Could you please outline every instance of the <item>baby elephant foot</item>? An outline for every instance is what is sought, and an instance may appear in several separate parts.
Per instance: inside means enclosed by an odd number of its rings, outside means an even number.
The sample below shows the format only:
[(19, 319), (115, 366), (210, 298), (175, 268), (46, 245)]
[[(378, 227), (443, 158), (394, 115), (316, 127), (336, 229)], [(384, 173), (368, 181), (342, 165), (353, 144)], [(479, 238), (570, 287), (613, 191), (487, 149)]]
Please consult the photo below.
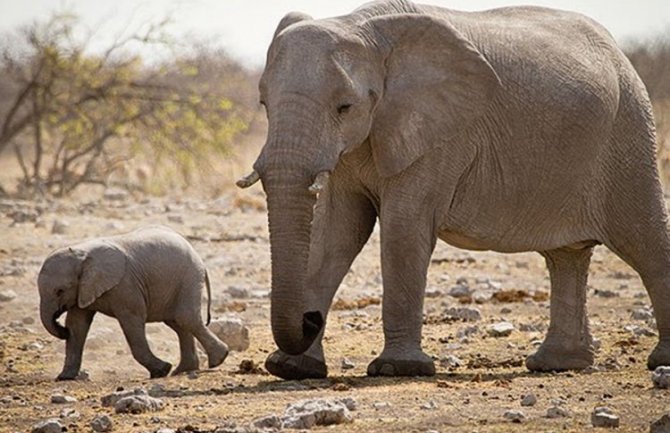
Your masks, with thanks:
[(286, 380), (299, 380), (313, 378), (323, 378), (327, 377), (327, 367), (324, 361), (304, 354), (294, 356), (286, 354), (278, 350), (269, 355), (265, 362), (265, 367), (267, 371), (273, 375)]
[(208, 353), (208, 368), (214, 368), (222, 364), (228, 355), (229, 351), (228, 346), (224, 343), (220, 343), (222, 344), (210, 353)]
[(527, 357), (526, 362), (526, 366), (530, 371), (541, 372), (553, 371), (582, 370), (593, 365), (594, 361), (594, 356), (593, 351), (590, 345), (568, 348), (555, 344), (548, 344), (545, 342), (540, 347), (537, 352)]
[(666, 366), (670, 365), (670, 341), (666, 340), (664, 341), (660, 341), (649, 356), (647, 364), (649, 370), (654, 370), (660, 366)]
[(57, 376), (56, 380), (59, 381), (64, 381), (75, 380), (79, 372), (77, 371), (66, 371), (64, 370)]
[(199, 366), (197, 360), (194, 362), (184, 363), (180, 363), (176, 368), (171, 374), (173, 376), (192, 371), (195, 371), (199, 369)]
[(150, 378), (159, 378), (167, 376), (172, 368), (172, 364), (171, 364), (167, 362), (161, 362), (163, 363), (156, 368), (149, 370), (150, 372)]
[(382, 354), (368, 365), (367, 372), (368, 376), (435, 376), (435, 370), (434, 361), (422, 351), (417, 351), (414, 353), (402, 353), (399, 355)]

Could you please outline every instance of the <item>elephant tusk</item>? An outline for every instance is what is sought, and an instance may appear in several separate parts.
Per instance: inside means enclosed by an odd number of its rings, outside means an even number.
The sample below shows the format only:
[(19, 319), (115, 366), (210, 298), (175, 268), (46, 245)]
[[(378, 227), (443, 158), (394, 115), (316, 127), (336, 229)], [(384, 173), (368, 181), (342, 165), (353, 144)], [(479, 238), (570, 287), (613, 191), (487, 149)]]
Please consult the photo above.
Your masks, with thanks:
[(311, 193), (316, 195), (321, 192), (328, 182), (330, 174), (328, 171), (323, 171), (318, 173), (312, 185), (308, 189)]
[(236, 183), (236, 185), (240, 188), (247, 188), (251, 186), (257, 182), (260, 178), (259, 174), (254, 170), (250, 174), (239, 179)]

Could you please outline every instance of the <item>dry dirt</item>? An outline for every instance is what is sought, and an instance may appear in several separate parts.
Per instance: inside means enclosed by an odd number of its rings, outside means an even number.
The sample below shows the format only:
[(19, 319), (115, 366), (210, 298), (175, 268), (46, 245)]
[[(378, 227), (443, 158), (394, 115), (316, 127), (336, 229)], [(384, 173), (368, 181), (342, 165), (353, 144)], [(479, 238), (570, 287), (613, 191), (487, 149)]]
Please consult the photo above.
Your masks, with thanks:
[[(358, 404), (352, 424), (314, 428), (318, 431), (370, 432), (514, 432), (591, 431), (590, 412), (597, 406), (610, 406), (621, 418), (620, 432), (647, 432), (650, 423), (668, 410), (669, 391), (654, 390), (644, 363), (657, 337), (647, 336), (634, 337), (625, 325), (636, 325), (655, 330), (652, 324), (631, 318), (631, 312), (650, 303), (637, 274), (602, 246), (596, 249), (591, 267), (588, 303), (593, 333), (601, 342), (595, 371), (553, 374), (530, 374), (521, 363), (543, 336), (548, 322), (548, 279), (542, 258), (533, 253), (511, 255), (466, 252), (439, 243), (430, 267), (423, 336), (424, 349), (438, 360), (435, 378), (367, 378), (366, 366), (382, 348), (382, 327), (378, 299), (381, 295), (378, 232), (373, 237), (356, 261), (338, 293), (338, 308), (330, 315), (324, 342), (330, 374), (328, 379), (286, 383), (262, 372), (243, 374), (236, 372), (243, 359), (260, 364), (274, 348), (269, 325), (269, 248), (262, 194), (258, 186), (242, 193), (228, 193), (215, 200), (139, 198), (111, 201), (94, 197), (86, 201), (0, 201), (0, 292), (12, 289), (18, 297), (0, 304), (0, 432), (27, 432), (37, 420), (58, 416), (65, 407), (75, 408), (80, 417), (62, 420), (68, 432), (88, 432), (91, 419), (98, 414), (111, 414), (117, 432), (153, 432), (162, 427), (208, 430), (231, 420), (242, 426), (258, 416), (283, 412), (287, 404), (301, 399), (354, 397)], [(90, 374), (90, 381), (54, 382), (64, 359), (64, 343), (48, 335), (39, 322), (36, 276), (43, 258), (53, 249), (86, 238), (125, 232), (145, 224), (165, 224), (188, 236), (208, 266), (213, 286), (213, 317), (235, 309), (250, 327), (251, 347), (243, 353), (233, 352), (222, 366), (192, 378), (181, 376), (148, 381), (148, 373), (133, 360), (116, 321), (99, 315), (95, 318), (84, 354), (83, 368)], [(118, 388), (149, 387), (156, 383), (183, 391), (181, 397), (165, 398), (166, 408), (160, 412), (137, 415), (116, 415), (100, 404), (100, 398)], [(481, 309), (481, 320), (471, 323), (444, 320), (444, 308), (461, 304), (447, 293), (462, 276), (471, 287), (489, 287), (506, 293), (470, 306)], [(178, 358), (177, 336), (162, 323), (149, 326), (148, 337), (156, 354), (176, 365)], [(517, 328), (507, 337), (487, 337), (486, 327), (506, 319)], [(548, 407), (557, 403), (569, 410), (569, 417), (550, 419), (544, 416)], [(527, 419), (516, 425), (502, 418), (507, 409), (523, 409)], [(50, 396), (56, 392), (74, 396), (79, 401), (66, 405), (51, 404)], [(251, 296), (233, 300), (226, 292), (231, 286), (247, 288)], [(443, 366), (438, 361), (452, 354), (463, 360), (460, 367)], [(520, 407), (521, 396), (533, 392), (538, 400), (534, 407)], [(480, 331), (460, 342), (458, 331), (475, 324)], [(54, 221), (66, 222), (65, 234), (51, 234)], [(29, 221), (14, 223), (11, 213), (22, 212)], [(341, 370), (344, 357), (354, 363), (354, 369)], [(601, 295), (611, 290), (613, 298)]]

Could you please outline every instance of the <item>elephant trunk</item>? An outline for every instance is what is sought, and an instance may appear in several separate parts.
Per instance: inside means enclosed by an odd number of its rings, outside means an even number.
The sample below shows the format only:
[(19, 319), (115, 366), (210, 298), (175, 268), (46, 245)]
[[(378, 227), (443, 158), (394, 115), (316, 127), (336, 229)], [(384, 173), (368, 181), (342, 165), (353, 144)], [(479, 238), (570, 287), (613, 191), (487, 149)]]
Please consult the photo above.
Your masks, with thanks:
[(296, 355), (305, 352), (320, 333), (324, 323), (323, 315), (317, 311), (307, 311), (305, 292), (305, 282), (309, 255), (311, 227), (315, 197), (308, 189), (314, 180), (308, 170), (288, 170), (284, 167), (273, 170), (264, 170), (263, 181), (267, 196), (272, 268), (271, 317), (271, 322), (274, 339), (279, 348), (287, 354)]
[(68, 329), (59, 324), (57, 320), (65, 311), (65, 309), (60, 307), (55, 303), (43, 300), (40, 303), (40, 314), (42, 323), (46, 330), (52, 335), (60, 339), (66, 340), (69, 335)]

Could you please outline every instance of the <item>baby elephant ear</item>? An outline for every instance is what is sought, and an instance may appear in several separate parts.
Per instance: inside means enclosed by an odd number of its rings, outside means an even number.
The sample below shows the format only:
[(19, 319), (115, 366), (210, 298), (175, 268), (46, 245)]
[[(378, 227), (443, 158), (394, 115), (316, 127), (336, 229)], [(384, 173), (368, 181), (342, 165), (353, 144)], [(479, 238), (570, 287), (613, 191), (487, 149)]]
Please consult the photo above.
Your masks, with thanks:
[(82, 248), (85, 254), (82, 264), (82, 272), (79, 283), (78, 304), (79, 308), (86, 308), (104, 293), (117, 286), (125, 275), (127, 263), (126, 254), (114, 245), (110, 243), (102, 241), (93, 241), (82, 245)]
[(297, 23), (301, 21), (312, 20), (312, 18), (310, 15), (300, 12), (290, 12), (285, 15), (279, 23), (275, 31), (273, 38), (274, 39), (286, 28), (293, 24)]

